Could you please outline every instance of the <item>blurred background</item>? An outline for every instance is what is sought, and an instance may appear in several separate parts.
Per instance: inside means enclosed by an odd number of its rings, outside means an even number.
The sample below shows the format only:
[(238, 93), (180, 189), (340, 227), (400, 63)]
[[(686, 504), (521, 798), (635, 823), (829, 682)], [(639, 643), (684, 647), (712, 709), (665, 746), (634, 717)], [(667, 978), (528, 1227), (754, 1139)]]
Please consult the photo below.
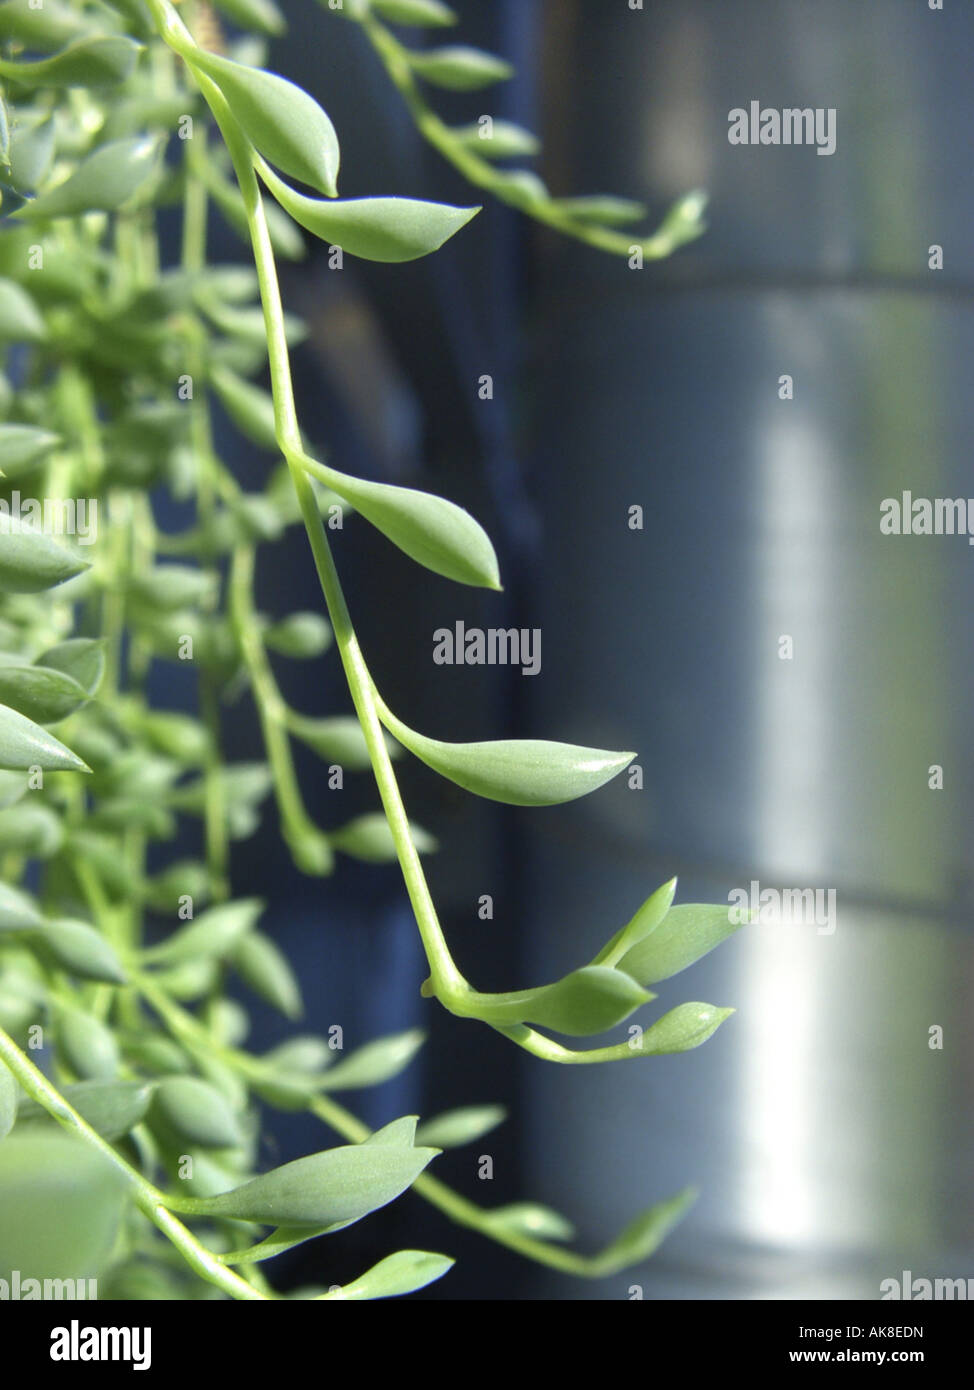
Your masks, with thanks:
[[(595, 1285), (551, 1274), (452, 1226), (413, 1196), (280, 1264), (291, 1284), (344, 1281), (399, 1245), (443, 1250), (459, 1257), (453, 1273), (421, 1296), (436, 1299), (645, 1297), (878, 1299), (884, 1277), (974, 1277), (974, 951), (970, 862), (974, 784), (971, 726), (974, 559), (963, 537), (880, 535), (884, 497), (971, 495), (974, 189), (970, 176), (972, 9), (956, 3), (932, 12), (922, 0), (644, 0), (454, 0), (462, 25), (447, 41), (477, 43), (514, 61), (518, 78), (485, 93), (434, 98), (451, 124), (489, 113), (536, 128), (545, 146), (534, 166), (556, 194), (612, 193), (646, 200), (654, 224), (677, 196), (701, 186), (711, 195), (707, 237), (641, 272), (493, 205), (436, 257), (400, 268), (348, 260), (338, 273), (320, 244), (285, 274), (285, 302), (312, 325), (295, 363), (303, 425), (341, 470), (438, 491), (473, 510), (497, 544), (506, 591), (488, 597), (417, 570), (371, 529), (350, 519), (336, 550), (364, 647), (386, 699), (409, 724), (442, 738), (549, 737), (638, 751), (643, 790), (619, 780), (574, 806), (529, 812), (472, 800), (419, 765), (401, 765), (409, 813), (441, 841), (427, 868), (461, 968), (483, 990), (538, 984), (588, 960), (662, 880), (680, 874), (679, 901), (719, 901), (750, 884), (835, 891), (835, 931), (789, 920), (752, 925), (694, 969), (662, 986), (658, 1011), (692, 998), (739, 1010), (709, 1044), (691, 1054), (613, 1067), (552, 1067), (418, 997), (425, 966), (397, 872), (350, 863), (322, 884), (292, 871), (273, 822), (236, 852), (235, 890), (271, 899), (270, 927), (299, 965), (314, 1030), (342, 1023), (346, 1047), (417, 1024), (430, 1039), (405, 1077), (350, 1100), (370, 1123), (482, 1101), (508, 1105), (510, 1121), (483, 1141), (437, 1159), (436, 1172), (487, 1206), (529, 1197), (564, 1211), (593, 1250), (643, 1208), (691, 1182), (702, 1191), (695, 1209), (649, 1265)], [(291, 28), (269, 58), (327, 106), (343, 144), (342, 194), (394, 193), (471, 204), (476, 196), (421, 140), (357, 28), (319, 6), (283, 0)], [(542, 671), (433, 665), (433, 632), (456, 623), (542, 629)], [(728, 144), (728, 111), (750, 104), (836, 108), (837, 152)], [(299, 543), (267, 551), (260, 572), (260, 604), (271, 613), (318, 606), (311, 563)], [(335, 655), (317, 663), (279, 663), (287, 697), (313, 715), (349, 710)], [(305, 769), (308, 805), (329, 826), (377, 804), (370, 778), (329, 792), (321, 763)], [(275, 1115), (276, 1162), (322, 1146), (311, 1121)], [(260, 756), (247, 706), (231, 713), (234, 757)], [(277, 1041), (280, 1024), (258, 1014), (253, 1045)], [(240, 473), (257, 484), (267, 460), (239, 454)], [(478, 1179), (480, 1154), (494, 1157), (494, 1179)], [(927, 268), (932, 245), (943, 247), (943, 270)], [(483, 894), (493, 897), (493, 920), (477, 917)], [(781, 376), (793, 377), (794, 399), (779, 399)]]

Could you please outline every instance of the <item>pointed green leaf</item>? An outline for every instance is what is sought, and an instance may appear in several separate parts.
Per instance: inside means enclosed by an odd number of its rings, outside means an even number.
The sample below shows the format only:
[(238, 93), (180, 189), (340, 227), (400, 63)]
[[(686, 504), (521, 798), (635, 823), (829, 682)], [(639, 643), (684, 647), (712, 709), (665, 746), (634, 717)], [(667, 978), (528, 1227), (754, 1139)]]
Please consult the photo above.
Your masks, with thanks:
[(323, 654), (331, 647), (333, 639), (331, 626), (324, 616), (315, 612), (296, 612), (284, 619), (268, 626), (263, 633), (264, 645), (277, 653), (295, 659), (310, 659)]
[(221, 1257), (223, 1262), (232, 1265), (257, 1263), (274, 1257), (329, 1232), (334, 1227), (281, 1226), (261, 1241), (247, 1248), (230, 1252)]
[(0, 842), (5, 850), (39, 858), (49, 858), (58, 853), (64, 841), (64, 830), (60, 816), (52, 807), (33, 798), (0, 811)]
[(637, 221), (645, 217), (647, 211), (645, 205), (633, 200), (607, 195), (588, 196), (556, 199), (556, 208), (582, 221), (610, 226), (623, 225)]
[(115, 984), (125, 984), (127, 978), (115, 950), (107, 940), (89, 924), (72, 919), (63, 918), (45, 923), (43, 929), (34, 933), (34, 940), (43, 944), (62, 968), (80, 977)]
[(32, 297), (17, 282), (0, 277), (0, 342), (41, 342), (47, 337), (47, 328)]
[(285, 30), (286, 24), (284, 17), (274, 0), (214, 0), (216, 7), (230, 18), (239, 28), (258, 32), (273, 36), (282, 34)]
[(112, 211), (126, 204), (157, 169), (164, 138), (158, 135), (140, 136), (110, 142), (101, 146), (88, 156), (63, 183), (23, 205), (14, 216), (23, 219), (71, 217), (92, 211)]
[(663, 246), (667, 254), (700, 237), (706, 231), (706, 225), (703, 219), (707, 204), (707, 194), (699, 190), (695, 190), (677, 201), (668, 212), (656, 233), (650, 240)]
[[(90, 1080), (63, 1087), (62, 1094), (65, 1100), (93, 1128), (106, 1139), (115, 1140), (127, 1133), (146, 1116), (151, 1099), (153, 1084), (140, 1081), (116, 1081)], [(50, 1116), (37, 1102), (25, 1099), (18, 1110), (18, 1121), (50, 1121)]]
[(391, 1122), (370, 1134), (362, 1143), (370, 1145), (396, 1145), (407, 1148), (415, 1146), (418, 1120), (418, 1116), (405, 1116)]
[(480, 89), (511, 78), (515, 70), (510, 63), (494, 55), (472, 47), (459, 45), (443, 47), (425, 52), (408, 52), (409, 63), (416, 74), (432, 85), (452, 91), (467, 91)]
[(679, 1223), (696, 1199), (696, 1191), (689, 1187), (674, 1197), (654, 1206), (631, 1222), (610, 1245), (593, 1260), (593, 1273), (598, 1277), (604, 1277), (647, 1260), (659, 1247), (675, 1225)]
[(255, 148), (271, 163), (287, 174), (332, 197), (336, 196), (339, 164), (339, 143), (330, 118), (315, 100), (295, 84), (276, 74), (243, 65), (201, 50), (193, 56), (193, 65), (207, 74), (221, 89), (237, 121)]
[(404, 1032), (373, 1040), (355, 1051), (346, 1059), (333, 1066), (325, 1075), (324, 1086), (328, 1090), (356, 1089), (378, 1085), (399, 1074), (411, 1061), (423, 1043), (425, 1035), (421, 1030), (412, 1029)]
[(492, 120), (490, 124), (475, 123), (451, 129), (450, 134), (463, 148), (485, 159), (492, 160), (533, 157), (540, 152), (541, 142), (532, 132), (512, 122), (501, 120)]
[(327, 1227), (350, 1223), (389, 1203), (411, 1185), (436, 1154), (434, 1149), (355, 1145), (329, 1150), (288, 1163), (230, 1192), (193, 1204), (200, 1213), (272, 1225)]
[(465, 1107), (446, 1112), (422, 1124), (417, 1131), (416, 1138), (418, 1143), (442, 1149), (457, 1147), (473, 1142), (492, 1130), (505, 1120), (507, 1113), (504, 1107), (499, 1105), (482, 1105)]
[[(386, 817), (382, 812), (373, 812), (357, 817), (329, 835), (332, 848), (353, 857), (371, 863), (393, 863), (397, 858), (396, 845)], [(430, 853), (436, 850), (437, 842), (428, 832), (414, 823), (410, 823), (410, 831), (413, 844), (420, 853)]]
[(223, 958), (231, 953), (245, 935), (253, 929), (264, 908), (263, 899), (240, 899), (208, 908), (200, 916), (177, 931), (161, 944), (145, 951), (145, 958), (168, 967)]
[(524, 806), (545, 806), (572, 800), (596, 790), (628, 766), (635, 755), (538, 740), (507, 740), (454, 744), (428, 738), (407, 727), (383, 706), (379, 714), (388, 729), (405, 747), (434, 771), (477, 795), (509, 804)]
[[(4, 810), (15, 805), (24, 798), (28, 790), (27, 776), (23, 772), (11, 771), (0, 771), (0, 810)], [(0, 895), (2, 895), (2, 881), (0, 881)]]
[(314, 1075), (324, 1070), (334, 1062), (336, 1057), (336, 1050), (330, 1047), (327, 1039), (316, 1035), (299, 1035), (279, 1045), (264, 1055), (263, 1061), (283, 1073), (295, 1072), (304, 1075)]
[(705, 1043), (723, 1022), (736, 1011), (731, 1008), (721, 1008), (703, 1003), (691, 1002), (679, 1006), (668, 1013), (644, 1032), (638, 1042), (633, 1038), (629, 1044), (634, 1053), (642, 1055), (663, 1055), (691, 1050)]
[(80, 574), (89, 567), (89, 562), (53, 539), (42, 530), (34, 527), (5, 511), (0, 511), (0, 592), (35, 593), (52, 588)]
[(324, 1038), (308, 1035), (295, 1038), (271, 1050), (261, 1059), (264, 1064), (260, 1078), (254, 1077), (251, 1082), (255, 1091), (272, 1104), (283, 1109), (304, 1109), (315, 1094), (320, 1074), (334, 1061), (335, 1053)]
[(530, 1202), (518, 1202), (484, 1212), (485, 1223), (489, 1229), (551, 1241), (562, 1241), (571, 1240), (575, 1234), (574, 1226), (561, 1214), (543, 1205)]
[(33, 112), (31, 118), (23, 118), (16, 123), (11, 133), (10, 156), (10, 180), (13, 187), (23, 194), (34, 192), (47, 175), (53, 160), (55, 145), (55, 122), (51, 116)]
[(61, 441), (58, 435), (41, 428), (19, 424), (2, 424), (0, 428), (0, 472), (9, 477), (16, 478), (38, 466)]
[(41, 51), (49, 51), (67, 44), (84, 33), (86, 27), (85, 18), (56, 0), (5, 0), (0, 6), (0, 38), (16, 40), (26, 48)]
[(730, 920), (731, 914), (727, 906), (686, 904), (670, 909), (661, 924), (636, 942), (616, 961), (618, 968), (624, 970), (640, 983), (646, 985), (667, 979), (683, 970), (714, 949), (744, 924)]
[(27, 930), (42, 926), (43, 920), (35, 901), (27, 894), (5, 883), (0, 882), (0, 932)]
[(0, 60), (0, 75), (30, 87), (97, 87), (125, 80), (131, 74), (142, 46), (130, 38), (119, 36), (98, 36), (77, 41), (50, 58), (29, 62)]
[(589, 966), (572, 972), (556, 983), (529, 990), (489, 996), (478, 1016), (493, 1024), (509, 1027), (527, 1021), (571, 1036), (586, 1036), (603, 1032), (621, 1022), (655, 996), (645, 991), (626, 973), (604, 966)]
[[(592, 962), (593, 965), (618, 965), (620, 960), (632, 947), (656, 930), (670, 909), (677, 885), (675, 877), (654, 892), (643, 904), (628, 924), (616, 933)], [(650, 982), (638, 978), (639, 983)]]
[(456, 13), (440, 0), (371, 0), (371, 9), (388, 22), (411, 27), (442, 27), (455, 25), (457, 21)]
[(58, 1010), (57, 1025), (57, 1044), (59, 1054), (81, 1080), (112, 1080), (116, 1076), (120, 1059), (119, 1049), (113, 1031), (95, 1016), (74, 1007), (63, 1006)]
[[(371, 764), (368, 747), (359, 721), (353, 716), (338, 716), (322, 719), (312, 719), (293, 714), (288, 721), (288, 728), (293, 734), (327, 761), (350, 771), (366, 770)], [(400, 750), (391, 740), (386, 740), (398, 756)]]
[(0, 703), (16, 710), (30, 719), (42, 724), (55, 723), (65, 718), (86, 703), (88, 697), (84, 689), (71, 677), (60, 671), (36, 666), (12, 666), (0, 667)]
[(531, 170), (515, 170), (508, 172), (498, 172), (494, 179), (494, 192), (511, 205), (529, 213), (549, 201), (550, 197), (547, 187), (542, 179)]
[(0, 1061), (0, 1140), (4, 1139), (12, 1130), (16, 1119), (18, 1089), (16, 1081), (5, 1065)]
[(441, 1278), (455, 1263), (452, 1258), (424, 1251), (404, 1250), (385, 1258), (352, 1283), (342, 1287), (340, 1292), (324, 1294), (325, 1299), (348, 1300), (368, 1300), (400, 1296), (414, 1292)]
[(299, 1019), (303, 1010), (300, 987), (290, 964), (273, 940), (262, 933), (252, 929), (235, 945), (229, 957), (230, 963), (246, 984), (274, 1007), (290, 1019)]
[(36, 665), (65, 673), (80, 685), (88, 696), (94, 696), (99, 686), (105, 669), (104, 639), (72, 638), (60, 643), (44, 652), (37, 658)]
[(180, 1075), (162, 1080), (156, 1087), (151, 1109), (151, 1117), (164, 1134), (172, 1133), (182, 1140), (208, 1148), (234, 1148), (243, 1142), (243, 1135), (239, 1124), (223, 1095), (216, 1087), (195, 1077)]
[(368, 260), (392, 263), (410, 261), (434, 252), (471, 220), (480, 209), (476, 207), (461, 208), (439, 203), (394, 197), (318, 200), (299, 194), (267, 169), (261, 168), (261, 174), (271, 193), (290, 216), (314, 235), (352, 255)]
[(216, 584), (212, 576), (204, 570), (194, 566), (178, 564), (154, 565), (131, 580), (130, 591), (139, 602), (166, 611), (173, 611), (207, 604), (215, 592)]
[(91, 772), (89, 767), (68, 748), (42, 727), (14, 710), (0, 705), (0, 768), (26, 771), (36, 766), (46, 770), (65, 770)]
[(280, 452), (277, 442), (273, 400), (269, 393), (248, 382), (226, 367), (215, 367), (211, 373), (212, 384), (232, 421), (244, 434), (259, 446), (273, 452)]
[(375, 483), (352, 477), (307, 459), (302, 462), (307, 471), (331, 488), (408, 556), (433, 572), (462, 584), (499, 590), (500, 584), (496, 555), (489, 538), (472, 516), (460, 507), (435, 495), (393, 485)]

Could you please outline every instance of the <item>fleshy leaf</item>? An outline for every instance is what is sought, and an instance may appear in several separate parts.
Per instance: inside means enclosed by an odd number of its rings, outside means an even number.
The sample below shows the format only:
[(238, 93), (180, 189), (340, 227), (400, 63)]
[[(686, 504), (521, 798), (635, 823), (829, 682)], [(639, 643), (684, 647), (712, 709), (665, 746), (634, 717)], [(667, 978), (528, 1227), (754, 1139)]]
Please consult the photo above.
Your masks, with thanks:
[(338, 1291), (324, 1295), (324, 1299), (351, 1300), (370, 1300), (405, 1295), (427, 1286), (444, 1275), (455, 1262), (452, 1258), (439, 1254), (414, 1250), (403, 1250), (385, 1258), (352, 1283), (344, 1286)]
[(426, 737), (407, 727), (383, 706), (380, 716), (390, 731), (407, 749), (436, 772), (477, 795), (508, 804), (523, 806), (543, 806), (566, 802), (595, 791), (628, 766), (635, 755), (540, 740), (502, 740), (471, 743), (448, 743)]
[(603, 1032), (621, 1022), (642, 1005), (656, 996), (643, 990), (629, 975), (606, 966), (588, 966), (573, 972), (552, 984), (522, 991), (483, 996), (477, 1001), (476, 1016), (497, 1027), (512, 1027), (528, 1022), (574, 1036), (585, 1036)]
[(336, 1148), (290, 1162), (229, 1192), (193, 1203), (194, 1212), (265, 1224), (327, 1228), (356, 1221), (393, 1200), (411, 1185), (436, 1154), (436, 1149), (387, 1146), (354, 1145)]
[(511, 78), (514, 74), (514, 67), (505, 60), (487, 52), (472, 47), (459, 45), (438, 48), (427, 52), (409, 52), (409, 62), (415, 73), (432, 85), (452, 91), (468, 91), (480, 89)]
[(655, 1252), (672, 1229), (681, 1220), (697, 1197), (695, 1189), (687, 1188), (674, 1197), (654, 1206), (627, 1225), (617, 1238), (595, 1258), (593, 1273), (598, 1277), (605, 1277), (646, 1260)]
[(255, 148), (269, 161), (285, 173), (332, 197), (338, 193), (336, 183), (340, 157), (338, 140), (330, 118), (317, 102), (297, 85), (278, 75), (258, 68), (251, 68), (200, 50), (191, 60), (220, 87), (237, 121)]
[(274, 0), (214, 0), (215, 7), (224, 13), (240, 28), (274, 36), (282, 34), (286, 27), (286, 20)]
[(520, 125), (505, 120), (493, 120), (489, 126), (476, 123), (451, 129), (451, 135), (467, 150), (489, 160), (532, 157), (540, 153), (541, 143), (537, 136)]
[(646, 215), (645, 205), (633, 200), (607, 195), (597, 195), (569, 198), (560, 198), (556, 200), (556, 208), (582, 221), (610, 226), (623, 225), (640, 220)]
[(23, 193), (33, 192), (45, 178), (53, 160), (55, 145), (55, 124), (52, 117), (15, 128), (12, 134), (10, 150), (10, 180), (14, 188)]
[(56, 0), (32, 0), (7, 0), (0, 7), (0, 39), (15, 40), (26, 48), (46, 52), (58, 48), (85, 34), (85, 19)]
[(458, 506), (436, 495), (393, 485), (371, 482), (346, 475), (308, 459), (302, 461), (308, 472), (328, 486), (413, 560), (436, 573), (462, 584), (499, 590), (501, 586), (495, 552), (487, 534), (470, 514)]
[(127, 203), (156, 170), (164, 137), (142, 135), (105, 143), (84, 159), (73, 174), (61, 184), (26, 203), (14, 215), (21, 219), (71, 217), (92, 211), (113, 211)]
[(115, 984), (124, 984), (127, 978), (113, 946), (89, 924), (72, 919), (59, 919), (45, 923), (44, 927), (33, 934), (33, 939), (42, 943), (62, 968), (80, 977)]
[(235, 949), (242, 938), (253, 929), (264, 908), (264, 902), (259, 899), (241, 899), (219, 904), (206, 910), (196, 919), (180, 929), (159, 945), (145, 952), (145, 957), (155, 963), (169, 967), (199, 960), (212, 960), (227, 956)]
[(482, 1105), (465, 1107), (446, 1112), (423, 1123), (416, 1132), (416, 1139), (418, 1143), (442, 1149), (457, 1147), (473, 1142), (492, 1130), (504, 1121), (507, 1113), (504, 1107), (499, 1105)]
[(58, 1010), (57, 1031), (57, 1045), (59, 1053), (81, 1080), (109, 1081), (115, 1078), (120, 1060), (119, 1049), (113, 1031), (93, 1015), (76, 1008), (63, 1006)]
[(731, 921), (729, 907), (698, 904), (686, 904), (670, 908), (662, 922), (630, 947), (615, 963), (640, 983), (646, 985), (667, 979), (683, 970), (714, 949), (743, 924)]
[(573, 1239), (575, 1232), (572, 1223), (559, 1213), (543, 1205), (530, 1202), (517, 1202), (484, 1212), (485, 1222), (489, 1227), (519, 1235), (524, 1235), (543, 1240), (565, 1241)]
[(60, 643), (44, 652), (37, 659), (35, 665), (64, 673), (80, 685), (88, 696), (93, 696), (99, 687), (105, 668), (104, 639), (72, 638)]
[[(62, 1095), (71, 1107), (105, 1139), (114, 1140), (125, 1134), (144, 1118), (148, 1110), (154, 1084), (138, 1081), (111, 1081), (93, 1080), (80, 1082), (63, 1088)], [(48, 1113), (36, 1102), (25, 1098), (18, 1112), (18, 1121), (49, 1120)]]
[(7, 423), (0, 426), (0, 472), (9, 477), (16, 477), (38, 466), (43, 460), (61, 441), (58, 435), (48, 430), (28, 425)]
[(32, 297), (17, 282), (0, 277), (0, 342), (39, 342), (47, 337), (46, 325)]
[(273, 399), (267, 392), (248, 382), (226, 367), (216, 367), (211, 374), (211, 381), (231, 419), (244, 434), (259, 446), (273, 452), (279, 452), (276, 436)]
[(247, 985), (289, 1019), (299, 1018), (303, 1010), (299, 984), (288, 960), (270, 937), (252, 929), (239, 941), (230, 954), (230, 963)]
[(404, 1032), (373, 1040), (357, 1049), (346, 1059), (333, 1066), (325, 1075), (323, 1087), (327, 1090), (356, 1089), (378, 1085), (399, 1074), (412, 1060), (423, 1043), (425, 1035), (421, 1030), (411, 1029)]
[(130, 75), (142, 46), (130, 38), (119, 36), (98, 36), (79, 40), (50, 58), (30, 62), (0, 61), (0, 75), (29, 87), (95, 87), (122, 81)]
[(324, 616), (315, 612), (294, 612), (286, 618), (267, 627), (262, 635), (265, 646), (279, 654), (296, 659), (311, 659), (324, 653), (331, 647), (333, 639), (331, 626)]
[(42, 724), (54, 723), (64, 719), (87, 701), (87, 693), (73, 678), (63, 672), (38, 666), (10, 666), (0, 666), (0, 703), (15, 709), (28, 718)]
[[(288, 728), (294, 735), (328, 762), (338, 765), (349, 771), (366, 770), (370, 765), (369, 752), (361, 726), (355, 716), (337, 716), (321, 719), (292, 715), (288, 722)], [(398, 745), (392, 745), (398, 755)]]
[(76, 576), (89, 567), (89, 563), (73, 551), (59, 544), (42, 530), (32, 526), (7, 512), (0, 512), (0, 592), (37, 593), (54, 587)]
[(440, 27), (451, 26), (457, 23), (457, 15), (441, 0), (371, 0), (370, 8), (388, 22), (411, 27)]
[[(352, 857), (371, 863), (393, 863), (397, 857), (396, 845), (386, 817), (382, 812), (372, 812), (359, 816), (330, 834), (330, 842), (333, 848)], [(420, 826), (410, 823), (411, 840), (419, 853), (427, 853), (436, 851), (437, 841)]]
[(301, 195), (263, 167), (261, 173), (271, 193), (290, 216), (314, 235), (352, 255), (368, 260), (391, 263), (410, 261), (434, 252), (473, 218), (480, 207), (461, 208), (434, 202), (395, 197), (319, 200)]
[(636, 1039), (631, 1039), (628, 1045), (635, 1053), (643, 1055), (663, 1055), (691, 1050), (705, 1043), (723, 1022), (736, 1011), (731, 1008), (721, 1008), (703, 1003), (691, 1002), (679, 1006), (670, 1011), (643, 1033), (637, 1044)]
[(204, 1147), (217, 1148), (235, 1147), (242, 1142), (243, 1136), (238, 1122), (224, 1097), (217, 1088), (209, 1083), (192, 1076), (176, 1076), (162, 1080), (156, 1088), (152, 1106), (152, 1116), (155, 1123), (160, 1124), (164, 1132), (171, 1131), (180, 1138)]
[(26, 930), (43, 926), (43, 921), (36, 903), (29, 895), (20, 890), (0, 881), (0, 932)]
[(413, 1147), (416, 1139), (418, 1121), (418, 1117), (413, 1115), (401, 1117), (389, 1123), (372, 1133), (362, 1142), (371, 1145), (397, 1145), (401, 1147)]
[(81, 759), (45, 729), (16, 711), (0, 704), (0, 768), (11, 770), (28, 770), (35, 766), (48, 770), (91, 771)]
[(675, 877), (654, 892), (642, 905), (627, 925), (620, 929), (592, 961), (594, 965), (617, 965), (622, 957), (635, 945), (656, 930), (670, 909), (677, 885)]

